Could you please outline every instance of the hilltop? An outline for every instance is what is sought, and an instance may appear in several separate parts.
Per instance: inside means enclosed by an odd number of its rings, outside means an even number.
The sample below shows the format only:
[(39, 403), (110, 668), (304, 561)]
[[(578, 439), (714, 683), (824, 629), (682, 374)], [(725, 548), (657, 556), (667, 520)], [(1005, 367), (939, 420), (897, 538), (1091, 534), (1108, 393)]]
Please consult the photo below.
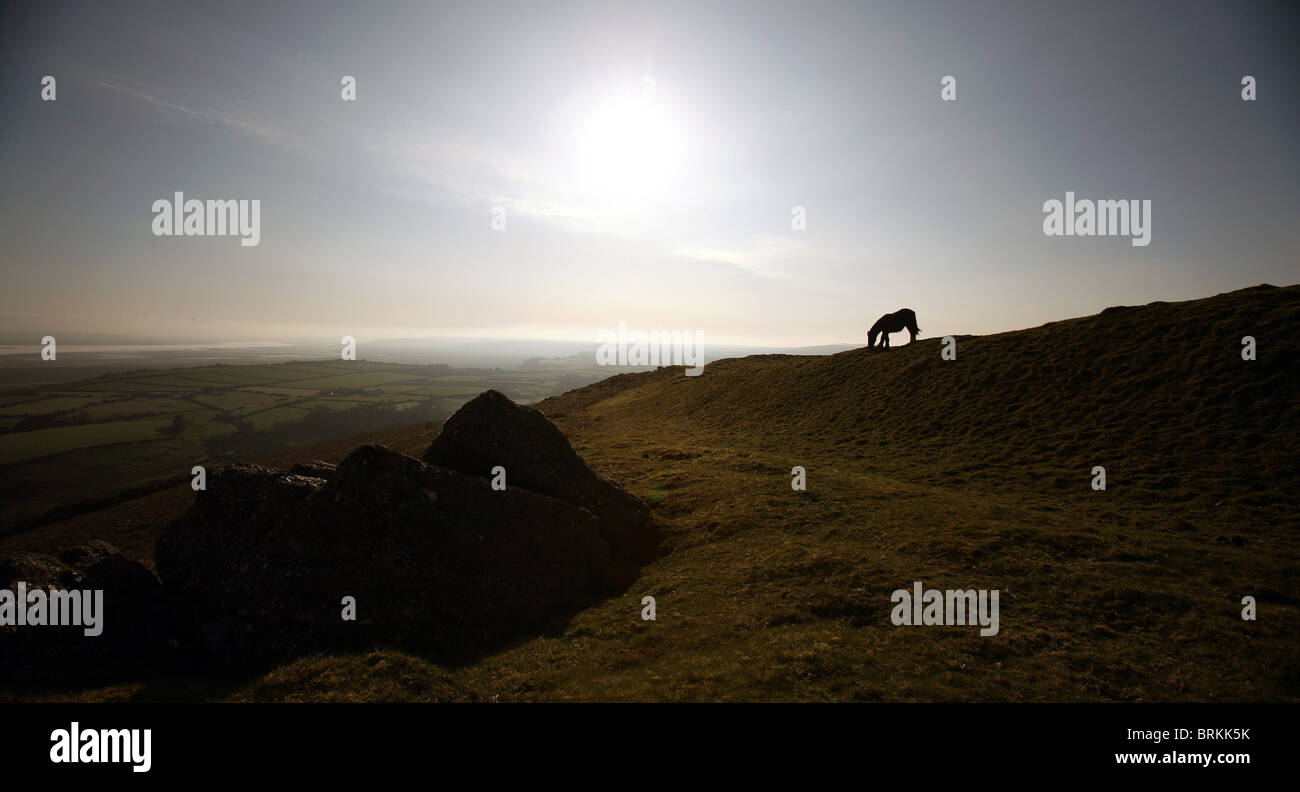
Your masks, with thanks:
[[(880, 352), (861, 348), (825, 357), (759, 356), (718, 361), (695, 383), (682, 379), (678, 368), (639, 377), (616, 377), (538, 405), (552, 415), (574, 411), (631, 428), (650, 423), (712, 430), (721, 438), (739, 437), (798, 462), (801, 454), (831, 453), (862, 470), (884, 471), (935, 486), (1023, 487), (1043, 494), (1086, 495), (1093, 465), (1106, 466), (1109, 496), (1164, 503), (1219, 501), (1251, 508), (1294, 507), (1300, 460), (1294, 452), (1300, 433), (1300, 289), (1262, 286), (1200, 300), (1107, 309), (1099, 314), (996, 335), (956, 337), (956, 360), (941, 360), (941, 339), (932, 338)], [(1258, 360), (1242, 360), (1242, 337), (1256, 338)]]
[[(1200, 300), (1121, 308), (1014, 332), (956, 339), (957, 360), (942, 360), (937, 337), (883, 351), (857, 349), (826, 357), (771, 355), (716, 361), (699, 377), (684, 377), (680, 368), (617, 376), (539, 403), (593, 470), (649, 503), (665, 534), (659, 554), (627, 591), (579, 612), (563, 627), (464, 665), (445, 667), (393, 650), (305, 658), (238, 684), (199, 675), (122, 685), (72, 695), (97, 699), (214, 698), (241, 700), (1258, 700), (1300, 700), (1300, 666), (1293, 656), (1300, 573), (1297, 448), (1300, 437), (1300, 287), (1263, 286)], [(997, 588), (1002, 594), (1001, 632), (981, 638), (975, 629), (894, 627), (889, 620), (891, 591), (916, 582), (939, 588)], [(793, 466), (807, 468), (807, 492), (790, 489)], [(1258, 600), (1258, 621), (1241, 620), (1241, 598)], [(641, 620), (642, 596), (657, 598), (657, 621)], [(1241, 338), (1256, 338), (1258, 360), (1243, 361)], [(1106, 467), (1107, 490), (1090, 487), (1096, 465)]]

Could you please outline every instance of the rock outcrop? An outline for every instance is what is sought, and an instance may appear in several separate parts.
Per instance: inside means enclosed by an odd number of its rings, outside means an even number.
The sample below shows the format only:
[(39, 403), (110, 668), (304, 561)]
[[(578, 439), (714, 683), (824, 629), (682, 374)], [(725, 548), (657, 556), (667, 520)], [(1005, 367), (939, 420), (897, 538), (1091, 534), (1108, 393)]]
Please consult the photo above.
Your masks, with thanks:
[(509, 487), (523, 487), (589, 510), (596, 517), (601, 535), (610, 546), (613, 580), (623, 585), (635, 578), (636, 571), (655, 557), (659, 540), (645, 504), (591, 470), (575, 452), (563, 433), (538, 410), (515, 403), (496, 390), (488, 390), (469, 402), (447, 420), (423, 457), (425, 462), (469, 475), (487, 478), (495, 465), (505, 468)]
[[(154, 574), (140, 564), (125, 558), (113, 545), (97, 541), (53, 554), (28, 552), (0, 559), (0, 589), (18, 593), (20, 582), (28, 593), (28, 603), (12, 602), (12, 607), (30, 607), (35, 601), (30, 593), (40, 589), (39, 598), (48, 602), (50, 589), (75, 594), (80, 602), (63, 601), (57, 608), (62, 616), (55, 618), (47, 607), (42, 624), (0, 625), (0, 680), (12, 684), (95, 684), (140, 675), (158, 667), (168, 650), (161, 586)], [(66, 624), (72, 614), (78, 614), (81, 624)], [(17, 618), (14, 612), (4, 613), (6, 623)], [(93, 616), (95, 635), (86, 635)], [(95, 591), (102, 592), (102, 598), (95, 599)], [(82, 592), (90, 592), (89, 603)]]
[[(251, 666), (286, 660), (309, 652), (362, 649), (382, 643), (449, 659), (469, 658), (506, 640), (548, 629), (626, 581), (636, 562), (652, 555), (656, 534), (645, 507), (625, 492), (595, 476), (575, 454), (562, 434), (541, 415), (491, 392), (473, 401), (447, 423), (456, 441), (434, 446), (462, 452), (445, 456), (456, 468), (426, 463), (376, 444), (357, 448), (335, 467), (319, 463), (295, 466), (292, 472), (239, 464), (213, 473), (191, 509), (160, 536), (154, 557), (180, 637), (230, 665)], [(495, 463), (508, 467), (510, 484), (504, 491), (492, 490), (486, 474)], [(471, 459), (491, 461), (480, 475), (470, 475)], [(352, 601), (356, 619), (343, 618)], [(476, 451), (474, 431), (483, 432)], [(546, 466), (564, 467), (553, 475)]]

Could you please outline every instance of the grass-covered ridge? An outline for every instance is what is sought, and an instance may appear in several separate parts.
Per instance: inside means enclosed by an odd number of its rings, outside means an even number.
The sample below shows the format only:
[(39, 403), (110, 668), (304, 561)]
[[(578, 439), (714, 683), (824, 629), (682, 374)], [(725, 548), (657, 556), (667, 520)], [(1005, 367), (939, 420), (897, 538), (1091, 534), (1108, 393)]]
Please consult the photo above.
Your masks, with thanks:
[[(304, 659), (246, 680), (185, 676), (70, 694), (93, 699), (520, 701), (537, 700), (1044, 700), (1300, 700), (1300, 663), (1293, 652), (1300, 605), (1300, 523), (1296, 450), (1300, 445), (1300, 287), (1250, 289), (1203, 300), (1118, 309), (1021, 331), (957, 340), (957, 361), (941, 361), (939, 338), (884, 352), (856, 350), (828, 357), (765, 356), (719, 361), (693, 379), (674, 369), (615, 377), (539, 404), (594, 469), (651, 503), (667, 534), (662, 555), (627, 593), (580, 613), (562, 628), (463, 667), (445, 668), (393, 651)], [(935, 588), (995, 588), (1001, 591), (1000, 633), (982, 638), (975, 627), (896, 627), (889, 622), (890, 592), (919, 580)], [(641, 621), (642, 596), (657, 597), (658, 621)], [(1108, 491), (1091, 490), (1093, 465), (1107, 467)], [(1241, 360), (1241, 337), (1257, 339), (1258, 361)], [(1241, 598), (1258, 600), (1258, 621), (1241, 620)], [(790, 469), (807, 469), (808, 491), (792, 491)]]

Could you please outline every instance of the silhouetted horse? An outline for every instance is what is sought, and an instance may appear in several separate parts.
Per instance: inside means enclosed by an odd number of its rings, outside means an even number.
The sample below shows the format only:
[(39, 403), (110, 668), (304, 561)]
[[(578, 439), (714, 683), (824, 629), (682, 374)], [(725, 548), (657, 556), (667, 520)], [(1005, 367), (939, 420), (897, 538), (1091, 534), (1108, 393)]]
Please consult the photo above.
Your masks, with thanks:
[(875, 348), (877, 335), (882, 336), (882, 348), (890, 348), (889, 334), (907, 329), (910, 335), (910, 342), (914, 342), (920, 330), (917, 326), (916, 314), (913, 310), (905, 308), (883, 316), (869, 330), (869, 348)]

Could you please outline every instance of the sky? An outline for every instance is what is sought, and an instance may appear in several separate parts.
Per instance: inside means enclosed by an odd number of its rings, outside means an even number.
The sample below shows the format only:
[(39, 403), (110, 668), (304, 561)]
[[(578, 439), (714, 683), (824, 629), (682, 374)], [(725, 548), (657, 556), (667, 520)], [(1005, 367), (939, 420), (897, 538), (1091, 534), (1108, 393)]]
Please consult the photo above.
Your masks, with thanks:
[[(223, 341), (454, 336), (589, 340), (615, 327), (692, 331), (715, 343), (785, 346), (861, 342), (876, 317), (906, 306), (917, 311), (923, 337), (1019, 329), (1121, 305), (1198, 298), (1262, 283), (1300, 283), (1297, 12), (1287, 3), (1129, 2), (709, 2), (7, 3), (0, 34), (0, 334), (80, 333)], [(185, 198), (260, 200), (260, 244), (243, 246), (236, 236), (155, 236), (154, 201)], [(1135, 247), (1127, 236), (1047, 236), (1044, 202), (1077, 198), (1150, 200), (1150, 245)], [(1242, 101), (1244, 75), (1255, 77), (1257, 98)], [(56, 79), (56, 100), (41, 99), (44, 76)], [(945, 75), (955, 78), (956, 100), (940, 97)], [(344, 76), (355, 77), (356, 101), (342, 98)]]

